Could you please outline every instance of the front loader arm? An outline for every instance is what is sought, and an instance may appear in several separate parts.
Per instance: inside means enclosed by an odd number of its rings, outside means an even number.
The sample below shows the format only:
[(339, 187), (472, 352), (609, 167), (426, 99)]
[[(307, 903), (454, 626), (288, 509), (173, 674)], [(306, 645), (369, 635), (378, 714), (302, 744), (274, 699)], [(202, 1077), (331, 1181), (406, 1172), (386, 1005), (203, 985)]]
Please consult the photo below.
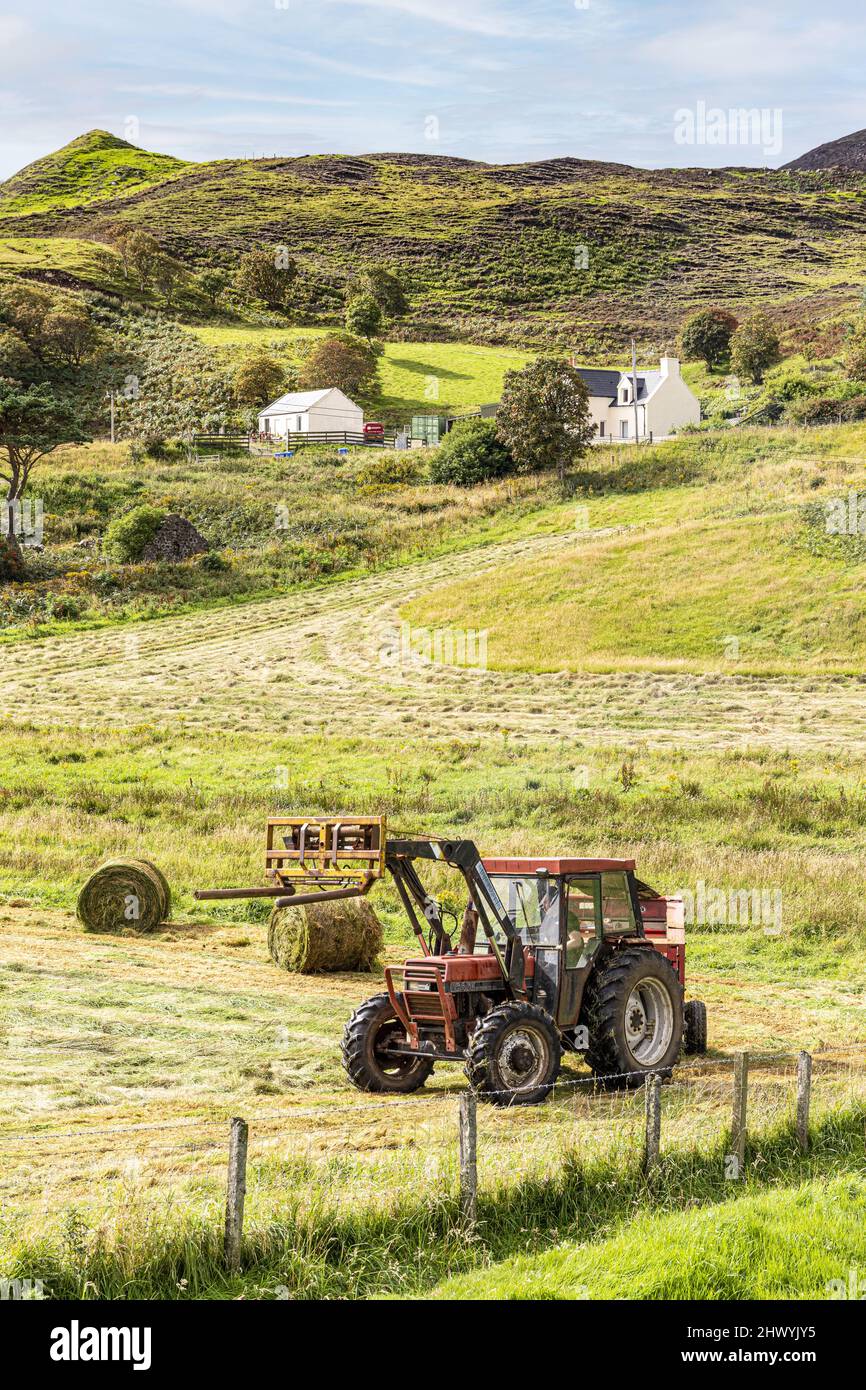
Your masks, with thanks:
[[(416, 934), (422, 940), (425, 954), (429, 954), (418, 919), (408, 896), (410, 892), (433, 927), (434, 941), (444, 943), (444, 933), (435, 902), (425, 891), (411, 862), (420, 858), (443, 862), (460, 870), (467, 884), (471, 899), (491, 948), (499, 962), (503, 977), (515, 993), (524, 989), (524, 961), (522, 941), (484, 868), (476, 845), (470, 840), (450, 841), (434, 839), (388, 839), (385, 865), (391, 872)], [(496, 940), (493, 922), (502, 930), (507, 942), (504, 957)]]

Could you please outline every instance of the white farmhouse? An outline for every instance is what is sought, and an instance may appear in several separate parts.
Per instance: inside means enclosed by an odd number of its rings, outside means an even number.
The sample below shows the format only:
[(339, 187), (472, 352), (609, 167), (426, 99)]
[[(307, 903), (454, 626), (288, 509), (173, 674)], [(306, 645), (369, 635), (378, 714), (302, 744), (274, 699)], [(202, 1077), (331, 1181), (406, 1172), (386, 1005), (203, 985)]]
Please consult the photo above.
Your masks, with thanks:
[(258, 418), (259, 433), (282, 438), (288, 434), (349, 432), (361, 434), (363, 430), (363, 410), (337, 388), (328, 388), (308, 392), (284, 394), (261, 411)]
[[(698, 424), (701, 418), (700, 403), (682, 378), (678, 359), (667, 356), (661, 358), (658, 370), (637, 372), (637, 437), (642, 439), (667, 437), (685, 426)], [(589, 390), (591, 416), (596, 429), (595, 443), (635, 440), (634, 384), (631, 372), (576, 367)]]

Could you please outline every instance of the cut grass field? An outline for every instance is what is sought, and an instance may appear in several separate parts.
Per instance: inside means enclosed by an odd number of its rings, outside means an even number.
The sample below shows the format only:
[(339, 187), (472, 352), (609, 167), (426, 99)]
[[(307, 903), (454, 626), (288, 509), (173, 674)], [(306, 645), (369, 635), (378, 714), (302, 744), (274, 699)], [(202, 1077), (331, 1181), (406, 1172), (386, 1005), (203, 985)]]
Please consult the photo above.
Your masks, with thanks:
[[(67, 914), (12, 905), (0, 908), (0, 968), (8, 1056), (0, 1102), (2, 1274), (43, 1279), (51, 1295), (106, 1297), (278, 1296), (280, 1287), (292, 1297), (420, 1293), (446, 1274), (582, 1241), (600, 1254), (620, 1227), (660, 1212), (735, 1204), (725, 1173), (725, 1134), (730, 1108), (730, 1067), (720, 1062), (746, 1031), (755, 1052), (790, 1053), (803, 1038), (802, 991), (779, 980), (767, 987), (768, 961), (732, 994), (731, 975), (743, 978), (743, 934), (725, 931), (698, 941), (692, 966), (694, 987), (708, 999), (714, 1030), (711, 1057), (687, 1063), (664, 1092), (663, 1165), (649, 1185), (640, 1175), (642, 1094), (598, 1095), (576, 1082), (586, 1074), (575, 1058), (567, 1061), (557, 1093), (540, 1109), (479, 1112), (481, 1239), (465, 1240), (456, 1205), (456, 1096), (464, 1083), (460, 1069), (441, 1067), (422, 1094), (405, 1099), (357, 1096), (342, 1078), (336, 1043), (348, 1012), (378, 986), (375, 976), (291, 977), (267, 961), (262, 924), (170, 925), (149, 937), (84, 935)], [(817, 1199), (834, 1174), (862, 1182), (866, 1074), (856, 1026), (828, 988), (814, 1014), (815, 1066), (811, 1153), (800, 1155), (792, 1136), (794, 1061), (777, 1055), (756, 1061), (751, 1080), (750, 1165), (737, 1193), (747, 1199), (782, 1184), (803, 1184), (800, 1221), (808, 1221), (807, 1191)], [(251, 1124), (245, 1269), (232, 1279), (221, 1268), (219, 1236), (228, 1119), (242, 1113)], [(790, 1269), (785, 1291), (811, 1291), (824, 1268), (801, 1260)], [(778, 1261), (763, 1260), (753, 1237), (753, 1286), (773, 1291)], [(842, 1202), (834, 1238), (825, 1260), (842, 1259), (853, 1238)], [(816, 975), (824, 953), (815, 942), (800, 953), (801, 968)], [(659, 1246), (649, 1267), (657, 1280), (667, 1258)], [(492, 1288), (507, 1288), (506, 1271), (493, 1270)], [(517, 1297), (529, 1282), (520, 1268), (513, 1279)], [(832, 1050), (819, 1052), (821, 1033), (832, 1037)], [(589, 1297), (606, 1296), (607, 1283), (591, 1287)]]
[[(861, 475), (864, 436), (857, 430), (708, 437), (588, 461), (571, 498), (536, 492), (454, 498), (480, 510), (437, 556), (261, 601), (5, 645), (0, 682), (0, 1005), (7, 1063), (0, 1089), (0, 1274), (43, 1278), (51, 1293), (127, 1297), (409, 1296), (467, 1277), (467, 1296), (608, 1295), (619, 1273), (647, 1297), (818, 1296), (862, 1256), (866, 915), (861, 871), (866, 838), (866, 757), (861, 680), (832, 667), (757, 676), (714, 668), (698, 648), (703, 670), (654, 671), (640, 652), (624, 652), (624, 670), (466, 670), (400, 657), (400, 614), (441, 613), (441, 595), (465, 578), (479, 594), (512, 569), (566, 572), (627, 535), (643, 550), (648, 588), (669, 547), (706, 525), (796, 523), (800, 503), (843, 491)], [(267, 960), (263, 905), (195, 903), (193, 888), (261, 882), (263, 819), (274, 811), (384, 812), (398, 828), (474, 836), (483, 851), (633, 855), (644, 878), (665, 891), (719, 890), (722, 914), (688, 926), (688, 988), (710, 1008), (710, 1057), (689, 1063), (664, 1091), (663, 1163), (654, 1186), (639, 1174), (642, 1095), (595, 1096), (582, 1084), (565, 1088), (540, 1109), (481, 1113), (480, 1234), (468, 1241), (456, 1207), (456, 1098), (463, 1075), (442, 1067), (418, 1097), (395, 1101), (357, 1095), (342, 1078), (337, 1049), (344, 1019), (381, 976), (289, 977)], [(116, 853), (153, 858), (175, 889), (174, 919), (152, 937), (87, 935), (72, 917), (77, 888), (99, 861)], [(219, 1237), (227, 1124), (234, 1113), (252, 1124), (246, 1258), (236, 1279), (221, 1271)], [(723, 1175), (732, 1052), (756, 1052), (749, 1170), (735, 1193)], [(817, 1054), (812, 1151), (802, 1156), (792, 1139), (793, 1054), (804, 1047)], [(855, 572), (850, 556), (814, 555), (796, 543), (789, 550), (799, 580), (784, 591), (791, 614), (802, 590), (819, 612), (821, 575)], [(696, 589), (695, 615), (726, 613), (701, 583), (701, 550), (685, 547), (676, 591)], [(392, 889), (376, 887), (390, 961), (404, 956), (408, 941)], [(774, 920), (730, 918), (730, 890), (781, 895)], [(734, 1272), (678, 1254), (717, 1227)], [(430, 490), (406, 489), (370, 505), (424, 517)], [(132, 470), (106, 457), (104, 488), (128, 486)], [(536, 660), (541, 608), (525, 626), (528, 666)], [(328, 488), (320, 507), (357, 507)], [(591, 534), (575, 530), (575, 507), (587, 507)], [(586, 1076), (577, 1058), (565, 1064), (566, 1083)], [(441, 873), (432, 888), (460, 907)], [(304, 503), (315, 516), (314, 474)]]
[[(866, 476), (866, 430), (764, 432), (742, 437), (684, 440), (647, 449), (641, 466), (632, 453), (623, 461), (599, 451), (577, 475), (572, 523), (585, 544), (494, 568), (431, 590), (404, 607), (403, 616), (417, 627), (457, 626), (488, 631), (488, 663), (495, 670), (517, 672), (657, 670), (756, 674), (863, 673), (866, 648), (866, 556), (860, 535), (838, 536), (830, 546), (822, 529), (827, 502), (862, 490)], [(810, 530), (803, 513), (808, 506), (815, 517)]]

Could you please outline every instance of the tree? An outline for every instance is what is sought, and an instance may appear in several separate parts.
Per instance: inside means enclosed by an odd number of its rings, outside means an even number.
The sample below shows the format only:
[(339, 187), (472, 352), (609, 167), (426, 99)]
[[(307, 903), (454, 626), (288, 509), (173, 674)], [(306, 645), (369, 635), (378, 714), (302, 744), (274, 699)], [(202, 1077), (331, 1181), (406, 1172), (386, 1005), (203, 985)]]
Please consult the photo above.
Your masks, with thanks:
[(731, 363), (737, 375), (746, 377), (756, 384), (761, 384), (765, 370), (777, 364), (782, 356), (779, 338), (771, 319), (764, 312), (758, 312), (742, 323), (733, 335), (731, 341)]
[(372, 294), (364, 293), (352, 298), (347, 305), (345, 313), (345, 324), (347, 331), (370, 340), (375, 337), (381, 326), (383, 315), (381, 307)]
[(14, 541), (14, 510), (9, 504), (21, 501), (33, 470), (42, 459), (63, 444), (84, 442), (88, 437), (79, 402), (70, 394), (61, 394), (51, 382), (25, 384), (8, 380), (0, 380), (0, 477), (7, 485), (6, 534)]
[[(85, 442), (103, 387), (102, 339), (86, 310), (68, 295), (53, 295), (38, 287), (16, 284), (3, 286), (0, 296), (0, 479), (7, 484), (7, 504), (21, 502), (34, 468), (47, 455), (63, 444)], [(7, 509), (5, 531), (14, 540), (14, 508)]]
[(63, 365), (78, 368), (93, 355), (100, 343), (101, 336), (90, 315), (83, 306), (56, 308), (45, 317), (40, 337), (45, 351)]
[(469, 486), (516, 472), (515, 461), (497, 435), (496, 421), (485, 418), (472, 418), (455, 424), (433, 455), (429, 472), (433, 483), (451, 483), (460, 486)]
[(300, 384), (303, 389), (338, 388), (351, 397), (371, 397), (377, 392), (377, 353), (370, 345), (348, 334), (337, 334), (315, 342), (302, 365)]
[(121, 258), (125, 278), (134, 278), (141, 289), (147, 289), (155, 272), (162, 255), (159, 244), (153, 236), (142, 229), (131, 228), (122, 230), (115, 238), (115, 246)]
[(594, 426), (591, 420), (588, 389), (578, 371), (563, 360), (539, 358), (522, 370), (506, 372), (496, 421), (498, 437), (511, 454), (520, 471), (556, 469), (560, 481), (564, 480), (567, 466), (585, 453), (594, 435)]
[(385, 316), (391, 319), (400, 319), (407, 313), (409, 306), (403, 287), (397, 275), (381, 265), (370, 265), (361, 272), (358, 282), (358, 292), (373, 297)]
[(166, 309), (170, 310), (175, 306), (176, 294), (185, 274), (184, 267), (174, 258), (167, 256), (161, 256), (154, 269), (154, 282), (165, 302)]
[(286, 253), (285, 248), (279, 247), (274, 248), (258, 247), (244, 254), (241, 258), (235, 278), (235, 286), (245, 297), (262, 300), (270, 309), (284, 308), (288, 302), (291, 286), (298, 273), (297, 263)]
[(847, 339), (845, 357), (849, 377), (856, 381), (866, 380), (866, 315), (860, 315), (850, 327)]
[(196, 276), (197, 285), (209, 302), (212, 308), (216, 308), (218, 299), (227, 286), (228, 278), (223, 272), (217, 269), (205, 269)]
[(263, 350), (244, 359), (235, 370), (233, 376), (233, 389), (235, 399), (239, 405), (247, 407), (259, 407), (267, 404), (291, 386), (290, 378), (297, 376), (293, 368), (288, 368)]
[(732, 335), (739, 325), (735, 316), (722, 309), (705, 309), (695, 313), (687, 319), (682, 328), (680, 338), (682, 356), (687, 359), (703, 360), (709, 369), (728, 360)]

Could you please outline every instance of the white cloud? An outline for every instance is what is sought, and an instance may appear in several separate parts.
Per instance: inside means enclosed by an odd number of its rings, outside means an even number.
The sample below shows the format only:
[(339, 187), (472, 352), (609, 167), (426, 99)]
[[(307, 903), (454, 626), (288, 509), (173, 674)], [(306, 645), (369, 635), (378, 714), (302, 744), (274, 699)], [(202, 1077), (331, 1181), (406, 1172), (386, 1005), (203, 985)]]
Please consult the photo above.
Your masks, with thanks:
[(683, 76), (728, 80), (784, 77), (800, 72), (811, 72), (823, 62), (832, 63), (849, 53), (853, 37), (850, 27), (830, 20), (783, 29), (776, 17), (756, 15), (753, 11), (736, 10), (726, 19), (717, 19), (689, 27), (685, 26), (655, 36), (641, 46), (644, 57), (660, 67), (677, 69)]
[(499, 6), (492, 7), (481, 0), (332, 0), (338, 4), (356, 6), (404, 15), (459, 31), (488, 37), (513, 38), (539, 37), (539, 28), (522, 13), (514, 14)]
[(265, 90), (252, 91), (202, 86), (190, 83), (142, 83), (138, 84), (121, 84), (116, 87), (116, 91), (128, 94), (169, 97), (179, 99), (210, 100), (233, 102), (330, 108), (356, 106), (356, 102), (346, 99), (330, 99), (271, 93)]

